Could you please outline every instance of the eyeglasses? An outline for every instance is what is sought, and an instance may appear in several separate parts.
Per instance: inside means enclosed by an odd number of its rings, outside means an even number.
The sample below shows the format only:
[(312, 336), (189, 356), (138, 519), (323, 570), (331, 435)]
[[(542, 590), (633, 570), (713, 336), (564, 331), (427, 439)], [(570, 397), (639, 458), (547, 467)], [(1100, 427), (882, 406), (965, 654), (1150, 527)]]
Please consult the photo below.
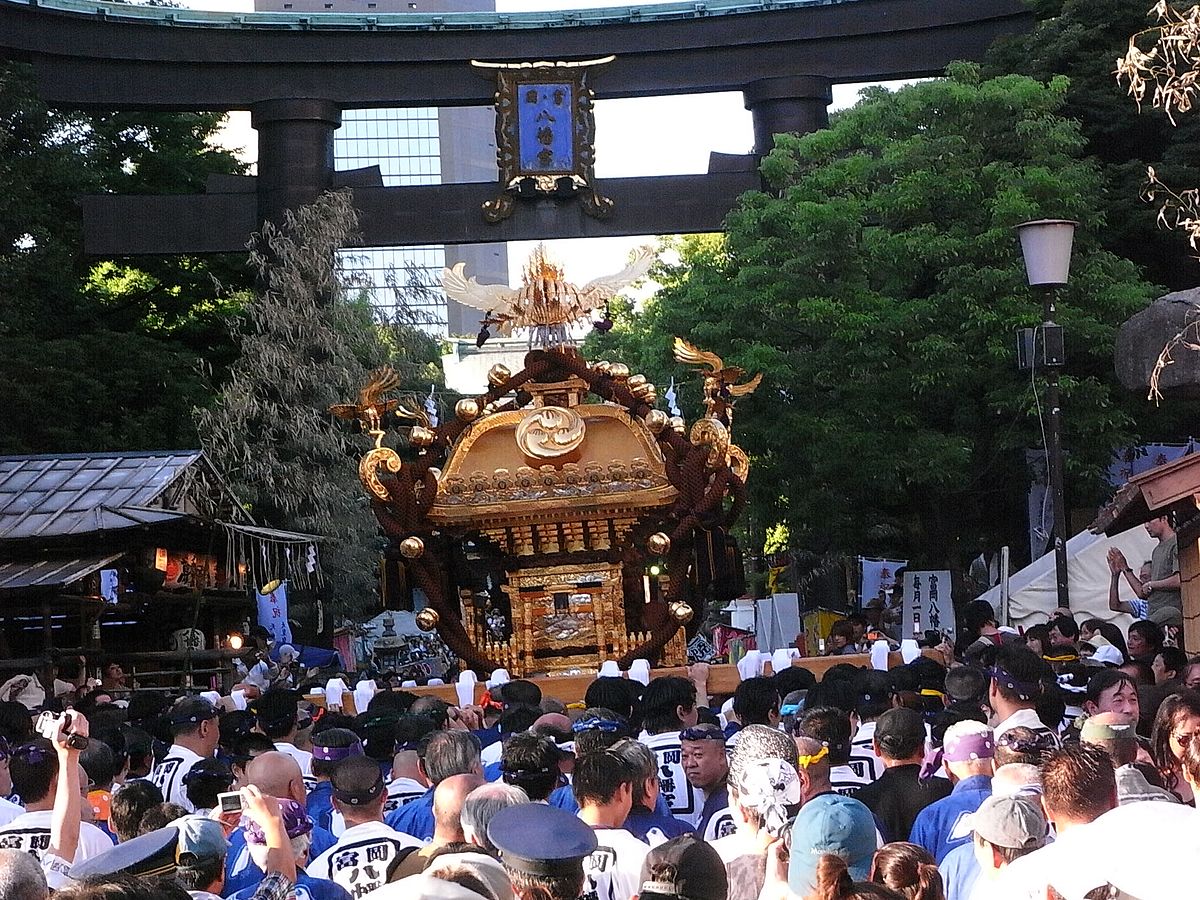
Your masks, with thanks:
[(680, 733), (680, 739), (684, 741), (715, 740), (725, 743), (725, 736), (723, 731), (719, 726), (712, 724), (701, 724), (684, 729)]

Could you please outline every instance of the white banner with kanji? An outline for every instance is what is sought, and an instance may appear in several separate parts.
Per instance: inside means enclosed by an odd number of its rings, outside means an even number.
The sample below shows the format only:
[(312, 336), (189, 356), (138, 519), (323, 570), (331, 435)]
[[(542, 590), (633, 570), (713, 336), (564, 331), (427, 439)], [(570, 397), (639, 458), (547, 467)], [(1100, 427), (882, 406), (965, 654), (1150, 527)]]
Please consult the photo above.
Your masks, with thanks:
[(921, 638), (925, 631), (934, 631), (946, 634), (953, 640), (956, 635), (956, 621), (951, 591), (951, 576), (949, 570), (923, 571), (906, 570), (903, 579), (903, 638)]
[(271, 591), (265, 594), (256, 592), (259, 624), (270, 632), (275, 643), (291, 644), (292, 637), (288, 620), (287, 581), (282, 581)]

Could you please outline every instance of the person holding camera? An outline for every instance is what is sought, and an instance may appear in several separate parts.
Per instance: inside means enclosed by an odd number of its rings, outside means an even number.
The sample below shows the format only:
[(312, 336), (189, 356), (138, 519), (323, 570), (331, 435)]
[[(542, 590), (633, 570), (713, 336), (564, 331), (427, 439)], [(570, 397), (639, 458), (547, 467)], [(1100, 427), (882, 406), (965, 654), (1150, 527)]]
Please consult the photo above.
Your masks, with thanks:
[[(95, 856), (113, 847), (113, 842), (103, 831), (84, 819), (90, 818), (91, 806), (85, 800), (87, 779), (79, 762), (80, 751), (88, 746), (88, 724), (86, 718), (77, 713), (55, 715), (43, 712), (37, 726), (39, 736), (13, 749), (10, 761), (10, 771), (14, 787), (27, 811), (0, 829), (0, 849), (17, 849), (33, 854), (44, 864), (51, 858), (61, 861), (59, 869)], [(60, 805), (70, 820), (65, 823), (69, 834), (56, 833), (56, 822), (61, 830)]]

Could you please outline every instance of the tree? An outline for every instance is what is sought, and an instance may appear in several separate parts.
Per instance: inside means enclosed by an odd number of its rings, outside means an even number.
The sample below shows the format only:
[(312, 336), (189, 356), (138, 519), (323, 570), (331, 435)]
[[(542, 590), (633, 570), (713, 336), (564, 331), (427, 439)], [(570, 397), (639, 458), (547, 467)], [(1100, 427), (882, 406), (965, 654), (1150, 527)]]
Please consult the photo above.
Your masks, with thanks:
[(998, 41), (990, 51), (982, 72), (988, 77), (1017, 72), (1045, 82), (1060, 74), (1070, 78), (1060, 115), (1077, 120), (1085, 141), (1085, 153), (1099, 160), (1101, 180), (1097, 194), (1098, 208), (1107, 224), (1100, 237), (1103, 247), (1140, 265), (1149, 280), (1177, 291), (1200, 283), (1200, 269), (1178, 237), (1159, 227), (1155, 209), (1140, 200), (1148, 165), (1171, 184), (1200, 184), (1200, 170), (1193, 151), (1200, 136), (1200, 124), (1184, 119), (1174, 128), (1167, 116), (1158, 110), (1139, 115), (1138, 108), (1114, 84), (1113, 72), (1128, 50), (1129, 36), (1147, 27), (1147, 0), (1033, 0), (1032, 5), (1038, 20), (1031, 32)]
[(244, 257), (172, 257), (128, 261), (85, 258), (78, 196), (112, 189), (130, 193), (198, 191), (210, 173), (238, 174), (244, 169), (230, 154), (209, 144), (222, 119), (219, 114), (154, 113), (88, 114), (50, 109), (38, 99), (30, 69), (16, 64), (0, 64), (0, 310), (0, 406), (6, 426), (0, 433), (0, 453), (190, 447), (197, 444), (190, 411), (213, 396), (199, 369), (202, 360), (219, 374), (233, 357), (226, 319), (237, 313), (237, 302), (216, 290), (215, 278), (236, 288), (249, 283)]
[(262, 288), (247, 299), (234, 336), (240, 353), (211, 408), (197, 410), (197, 426), (206, 450), (258, 521), (277, 527), (320, 535), (322, 565), (329, 582), (326, 595), (342, 612), (365, 611), (374, 593), (376, 564), (383, 543), (357, 474), (357, 444), (366, 440), (338, 427), (328, 412), (330, 405), (353, 399), (373, 367), (393, 362), (415, 388), (435, 377), (436, 343), (405, 325), (377, 326), (371, 306), (356, 299), (354, 285), (347, 284), (337, 263), (337, 252), (349, 243), (358, 223), (348, 192), (326, 193), (311, 205), (289, 212), (281, 227), (268, 223), (252, 240), (250, 260)]
[(1042, 445), (1031, 377), (1015, 370), (1014, 329), (1040, 321), (1040, 303), (1026, 285), (1013, 225), (1051, 213), (1080, 220), (1070, 286), (1062, 293), (1059, 321), (1066, 327), (1069, 363), (1063, 379), (1068, 478), (1075, 506), (1095, 498), (1112, 448), (1126, 443), (1132, 425), (1114, 393), (1111, 354), (1116, 327), (1154, 293), (1131, 263), (1101, 249), (1100, 172), (1082, 157), (1084, 142), (1077, 125), (1060, 115), (1068, 84), (1061, 78), (1045, 84), (1018, 75), (983, 81), (976, 66), (957, 65), (945, 78), (890, 92), (874, 88), (857, 107), (834, 116), (828, 129), (802, 137), (782, 134), (761, 168), (770, 190), (746, 194), (727, 220), (727, 235), (683, 240), (680, 264), (664, 264), (655, 275), (663, 287), (640, 314), (623, 313), (597, 350), (625, 352), (659, 383), (684, 372), (665, 368), (670, 338), (678, 334), (765, 378), (757, 393), (739, 403), (733, 438), (751, 454), (751, 517), (760, 534), (776, 522), (786, 524), (796, 547), (909, 556), (916, 564), (959, 566), (978, 551), (977, 542), (1023, 544), (1025, 495), (1029, 482), (1023, 451)]

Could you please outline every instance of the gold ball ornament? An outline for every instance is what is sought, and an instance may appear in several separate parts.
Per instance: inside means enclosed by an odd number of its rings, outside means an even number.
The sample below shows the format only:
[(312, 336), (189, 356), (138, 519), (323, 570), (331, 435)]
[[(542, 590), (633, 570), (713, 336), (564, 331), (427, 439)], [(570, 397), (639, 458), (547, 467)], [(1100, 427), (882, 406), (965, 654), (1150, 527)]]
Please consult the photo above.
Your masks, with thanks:
[(512, 376), (511, 370), (504, 364), (497, 363), (490, 368), (488, 372), (488, 381), (491, 386), (498, 387), (507, 382)]
[(694, 614), (692, 609), (688, 604), (681, 601), (673, 601), (669, 607), (669, 611), (673, 619), (680, 624), (685, 624), (691, 620)]
[(654, 434), (659, 434), (669, 425), (670, 418), (666, 412), (657, 409), (649, 411), (643, 419), (648, 429)]
[(436, 439), (436, 434), (428, 428), (418, 425), (411, 428), (409, 437), (409, 441), (412, 446), (423, 448), (428, 447), (433, 444)]
[(415, 615), (415, 622), (418, 628), (423, 631), (428, 632), (435, 630), (439, 623), (440, 617), (437, 611), (427, 606)]
[(408, 559), (416, 559), (423, 555), (425, 548), (423, 540), (415, 536), (411, 536), (401, 541), (399, 548), (401, 555)]
[(647, 540), (647, 547), (652, 554), (660, 556), (669, 552), (671, 545), (671, 541), (668, 535), (662, 532), (658, 532), (651, 535)]
[(647, 380), (645, 376), (641, 374), (633, 374), (628, 379), (627, 384), (630, 389), (636, 389), (646, 384)]
[(622, 379), (628, 378), (630, 375), (630, 371), (627, 365), (616, 363), (611, 366), (611, 371), (610, 373), (613, 378)]
[(674, 416), (669, 419), (669, 423), (671, 427), (676, 433), (683, 434), (686, 430), (686, 424), (684, 419), (679, 416)]
[(606, 360), (602, 360), (592, 364), (592, 369), (599, 374), (604, 375), (610, 375), (612, 371), (612, 363)]
[(479, 404), (475, 399), (469, 398), (463, 398), (457, 402), (455, 409), (456, 414), (459, 419), (467, 422), (472, 421), (478, 417), (480, 413), (480, 408)]

